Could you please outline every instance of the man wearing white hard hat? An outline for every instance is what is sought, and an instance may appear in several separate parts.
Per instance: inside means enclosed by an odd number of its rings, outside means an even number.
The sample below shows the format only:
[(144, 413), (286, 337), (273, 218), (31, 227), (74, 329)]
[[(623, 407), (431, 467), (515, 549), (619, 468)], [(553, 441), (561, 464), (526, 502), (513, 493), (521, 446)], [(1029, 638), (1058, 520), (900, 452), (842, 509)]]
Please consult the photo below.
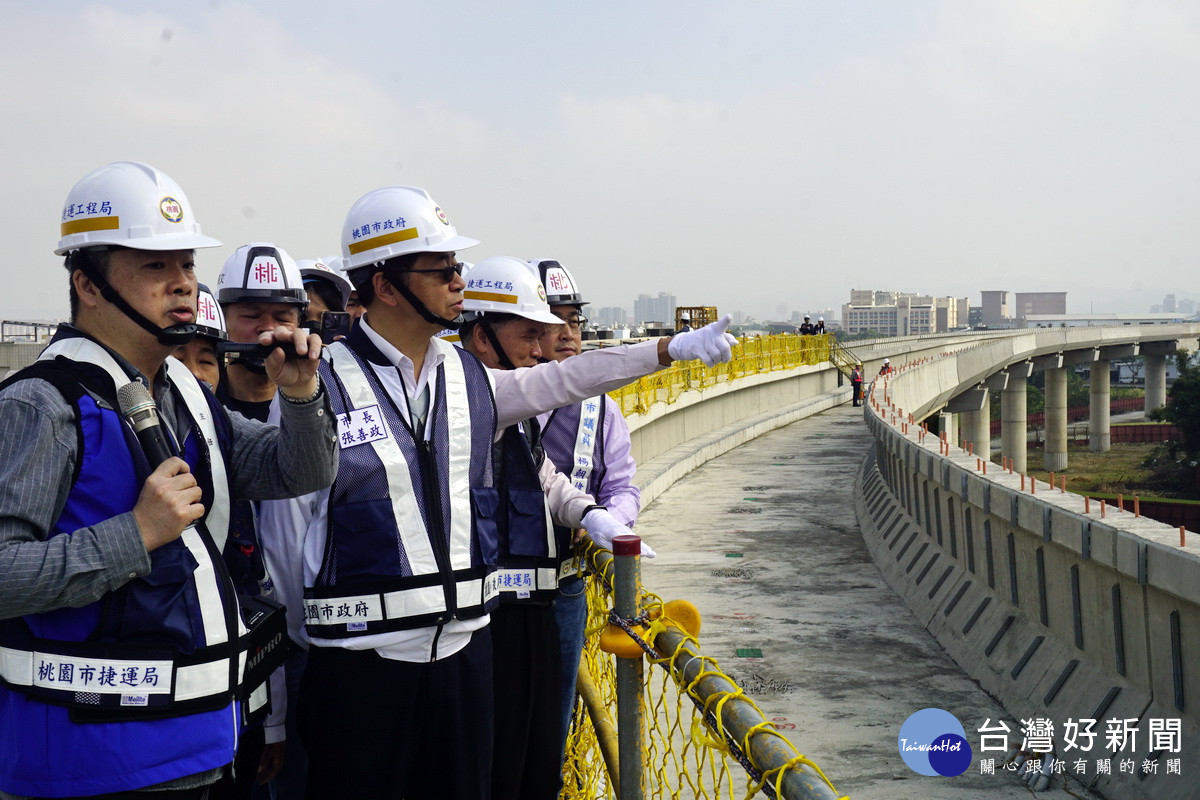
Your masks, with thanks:
[[(505, 428), (493, 449), (493, 472), (499, 497), (497, 571), (500, 604), (490, 613), (495, 695), (495, 724), (492, 781), (492, 800), (557, 797), (561, 786), (561, 659), (555, 607), (560, 575), (573, 556), (572, 531), (585, 526), (599, 544), (610, 547), (613, 535), (629, 531), (588, 493), (576, 487), (546, 456), (537, 419), (528, 419)], [(540, 343), (546, 326), (557, 326), (559, 319), (551, 313), (543, 283), (525, 260), (503, 256), (486, 259), (472, 269), (464, 291), (462, 345), (488, 368), (508, 370), (531, 367), (543, 361)], [(654, 552), (644, 547), (643, 556)]]
[[(390, 186), (367, 193), (352, 206), (343, 225), (343, 266), (367, 311), (346, 340), (328, 345), (321, 369), (338, 423), (341, 463), (334, 487), (315, 496), (263, 509), (265, 546), (300, 548), (304, 567), (286, 581), (286, 592), (303, 593), (303, 614), (289, 614), (289, 623), (311, 645), (300, 701), (301, 734), (309, 757), (309, 796), (391, 796), (485, 800), (490, 796), (493, 693), (488, 613), (499, 599), (495, 577), (497, 492), (492, 482), (491, 445), (500, 430), (544, 411), (615, 388), (678, 358), (730, 359), (728, 320), (686, 335), (598, 353), (577, 367), (558, 363), (511, 371), (489, 371), (473, 356), (434, 335), (459, 326), (464, 287), (456, 252), (478, 243), (460, 235), (428, 193), (416, 187)], [(496, 285), (481, 290), (498, 295), (512, 294), (512, 286)]]
[[(281, 666), (270, 675), (268, 684), (260, 687), (269, 699), (248, 721), (239, 741), (232, 775), (213, 790), (217, 798), (249, 798), (258, 784), (272, 779), (283, 764), (287, 702), (284, 670)], [(257, 535), (253, 504), (246, 500), (233, 500), (231, 504), (228, 536), (222, 555), (239, 596), (274, 600), (274, 591)], [(212, 390), (219, 386), (221, 376), (219, 344), (228, 340), (222, 308), (206, 284), (198, 284), (196, 334), (190, 343), (178, 348), (174, 355), (199, 380)]]
[(353, 286), (343, 273), (329, 264), (334, 258), (326, 259), (302, 259), (297, 261), (308, 300), (308, 319), (314, 319), (324, 312), (345, 312), (347, 303), (353, 290)]
[[(227, 259), (218, 278), (216, 292), (225, 316), (230, 342), (246, 344), (253, 343), (265, 332), (279, 328), (297, 332), (305, 319), (308, 297), (299, 265), (283, 248), (268, 242), (254, 242), (240, 247)], [(230, 360), (216, 394), (225, 407), (251, 419), (266, 422), (277, 388), (269, 376), (263, 359), (243, 355)]]
[[(540, 416), (543, 443), (548, 459), (581, 490), (596, 498), (620, 524), (632, 528), (640, 510), (640, 490), (632, 483), (637, 469), (632, 455), (629, 429), (619, 407), (603, 393)], [(588, 323), (582, 308), (587, 304), (573, 273), (556, 260), (536, 259), (529, 262), (546, 287), (548, 305), (560, 324), (548, 327), (540, 342), (543, 358), (559, 361), (579, 355), (582, 350), (582, 331)], [(565, 742), (576, 698), (576, 675), (582, 651), (587, 610), (586, 585), (581, 576), (573, 574), (561, 580), (555, 608), (561, 646), (562, 680), (560, 687), (560, 735)]]
[[(0, 797), (204, 797), (230, 764), (246, 715), (257, 709), (243, 689), (274, 663), (266, 627), (246, 621), (221, 554), (228, 532), (230, 497), (283, 498), (314, 490), (333, 480), (337, 454), (317, 372), (319, 342), (279, 328), (261, 336), (259, 344), (290, 343), (303, 358), (287, 361), (276, 347), (266, 365), (286, 401), (281, 429), (226, 415), (208, 390), (170, 355), (196, 334), (195, 249), (220, 245), (202, 234), (185, 194), (170, 177), (143, 163), (123, 162), (100, 167), (74, 185), (63, 207), (58, 254), (65, 255), (70, 276), (72, 324), (62, 326), (37, 363), (8, 380), (0, 391), (0, 618), (0, 671)], [(249, 659), (249, 648), (260, 649), (261, 658)]]

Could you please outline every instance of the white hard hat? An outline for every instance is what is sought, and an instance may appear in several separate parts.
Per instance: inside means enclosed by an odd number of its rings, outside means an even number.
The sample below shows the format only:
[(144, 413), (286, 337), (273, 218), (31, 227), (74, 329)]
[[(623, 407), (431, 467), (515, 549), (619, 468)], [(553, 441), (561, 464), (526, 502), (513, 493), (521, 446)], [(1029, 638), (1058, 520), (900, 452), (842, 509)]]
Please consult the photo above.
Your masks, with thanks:
[(888, 364), (886, 363), (890, 363), (890, 359), (885, 357), (883, 360), (883, 363)]
[(308, 301), (301, 274), (296, 263), (286, 251), (270, 243), (256, 242), (241, 246), (226, 261), (217, 282), (217, 299), (223, 304), (242, 302), (263, 303), (284, 303), (298, 305), (307, 305)]
[(303, 281), (316, 280), (325, 280), (334, 285), (341, 295), (343, 308), (348, 301), (353, 287), (348, 278), (341, 271), (331, 267), (326, 259), (301, 259), (296, 262)]
[(228, 340), (226, 324), (222, 308), (207, 285), (200, 283), (198, 287), (196, 324), (197, 328), (197, 335), (205, 336), (220, 340)]
[(686, 320), (690, 321), (690, 313), (686, 311), (680, 313), (680, 319), (682, 320)]
[(435, 338), (438, 338), (453, 344), (458, 347), (462, 348), (461, 336), (459, 330), (449, 329), (445, 329), (435, 334)]
[(505, 256), (487, 258), (473, 266), (465, 280), (463, 310), (478, 315), (489, 313), (501, 313), (517, 315), (535, 321), (551, 324), (561, 324), (562, 320), (551, 313), (545, 289), (540, 281), (533, 274), (527, 262), (517, 258)]
[(151, 251), (185, 250), (220, 246), (222, 242), (203, 235), (185, 195), (179, 185), (164, 173), (146, 164), (138, 162), (116, 162), (94, 170), (82, 178), (70, 191), (63, 207), (59, 243), (54, 252), (60, 255), (79, 248), (102, 245), (114, 245)]
[(584, 299), (572, 274), (556, 260), (546, 259), (532, 259), (528, 262), (536, 271), (536, 276), (542, 283), (547, 293), (547, 301), (549, 305), (586, 305), (589, 301)]
[(425, 189), (409, 186), (387, 186), (369, 192), (354, 203), (346, 216), (342, 231), (343, 270), (348, 273), (367, 265), (405, 254), (425, 252), (452, 252), (479, 244), (477, 240), (459, 236), (441, 209)]
[(820, 322), (824, 322), (824, 321), (823, 317), (819, 317), (818, 320)]

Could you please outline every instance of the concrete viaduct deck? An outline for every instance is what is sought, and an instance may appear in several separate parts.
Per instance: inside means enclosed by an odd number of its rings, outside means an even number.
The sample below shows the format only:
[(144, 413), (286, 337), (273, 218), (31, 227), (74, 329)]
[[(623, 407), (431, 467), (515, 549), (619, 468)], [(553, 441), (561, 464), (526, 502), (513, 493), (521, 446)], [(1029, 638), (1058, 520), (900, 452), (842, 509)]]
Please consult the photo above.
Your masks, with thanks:
[[(1157, 357), (1179, 343), (1194, 348), (1200, 325), (1145, 328), (1069, 329), (954, 338), (889, 340), (859, 351), (872, 375), (883, 356), (904, 368), (874, 388), (879, 406), (861, 415), (831, 369), (806, 367), (770, 379), (720, 386), (630, 420), (646, 507), (638, 529), (661, 554), (646, 566), (646, 585), (665, 598), (687, 597), (706, 615), (703, 644), (785, 730), (796, 745), (825, 768), (840, 790), (856, 797), (1015, 797), (1029, 794), (1019, 777), (1003, 769), (1004, 753), (979, 752), (979, 727), (1003, 718), (1020, 744), (1020, 720), (1039, 716), (1056, 721), (1055, 756), (1070, 757), (1060, 732), (1064, 720), (1096, 717), (1100, 743), (1076, 779), (1056, 774), (1043, 796), (1086, 796), (1085, 785), (1106, 797), (1195, 798), (1200, 753), (1200, 541), (1179, 549), (1176, 532), (1149, 520), (1085, 515), (1081, 497), (1022, 493), (1014, 476), (977, 473), (975, 457), (920, 437), (918, 421), (943, 413), (961, 413), (962, 398), (997, 385), (996, 373), (1018, 374), (1145, 348)], [(962, 721), (976, 755), (968, 772), (954, 779), (916, 776), (898, 758), (896, 736), (907, 715), (927, 706), (947, 709)], [(1104, 747), (1104, 718), (1131, 719), (1142, 733), (1134, 748), (1114, 756), (1111, 776), (1099, 775), (1094, 762)], [(1181, 745), (1176, 752), (1154, 752), (1147, 744), (1150, 719), (1179, 720)], [(1160, 758), (1157, 774), (1118, 774), (1120, 756)], [(997, 775), (981, 775), (980, 758), (995, 756)], [(1180, 759), (1183, 775), (1166, 775), (1165, 758)]]

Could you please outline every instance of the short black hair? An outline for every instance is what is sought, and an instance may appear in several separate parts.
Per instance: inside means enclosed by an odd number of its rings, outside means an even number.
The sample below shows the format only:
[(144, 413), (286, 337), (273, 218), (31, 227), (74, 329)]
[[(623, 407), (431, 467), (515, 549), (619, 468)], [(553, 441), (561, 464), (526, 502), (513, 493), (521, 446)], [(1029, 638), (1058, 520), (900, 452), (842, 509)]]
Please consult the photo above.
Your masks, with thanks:
[(107, 283), (112, 248), (104, 247), (94, 247), (85, 249), (74, 250), (67, 253), (64, 259), (64, 265), (70, 275), (69, 282), (69, 296), (70, 318), (72, 323), (76, 323), (79, 307), (79, 297), (73, 282), (73, 275), (76, 270), (83, 269), (97, 275)]

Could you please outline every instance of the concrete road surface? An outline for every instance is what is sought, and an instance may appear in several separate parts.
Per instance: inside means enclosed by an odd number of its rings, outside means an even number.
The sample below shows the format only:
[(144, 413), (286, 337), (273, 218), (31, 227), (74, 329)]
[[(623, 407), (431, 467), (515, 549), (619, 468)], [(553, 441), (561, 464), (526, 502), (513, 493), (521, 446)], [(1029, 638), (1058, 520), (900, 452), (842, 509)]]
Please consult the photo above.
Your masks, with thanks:
[[(636, 530), (658, 551), (658, 559), (643, 561), (645, 587), (666, 599), (685, 598), (695, 602), (704, 617), (700, 645), (750, 694), (793, 744), (822, 767), (840, 792), (858, 800), (1028, 798), (1033, 794), (1013, 772), (1004, 771), (1002, 753), (979, 753), (979, 727), (1003, 717), (1019, 740), (1021, 726), (955, 665), (885, 583), (862, 542), (851, 508), (852, 472), (859, 467), (871, 442), (858, 409), (846, 405), (762, 436), (691, 473), (643, 511)], [(962, 722), (975, 754), (968, 772), (956, 777), (926, 777), (909, 770), (898, 753), (899, 728), (912, 713), (930, 706), (947, 710)], [(1061, 774), (1039, 798), (1088, 797), (1076, 781), (1065, 791)], [(981, 774), (980, 756), (998, 757), (996, 775)]]

